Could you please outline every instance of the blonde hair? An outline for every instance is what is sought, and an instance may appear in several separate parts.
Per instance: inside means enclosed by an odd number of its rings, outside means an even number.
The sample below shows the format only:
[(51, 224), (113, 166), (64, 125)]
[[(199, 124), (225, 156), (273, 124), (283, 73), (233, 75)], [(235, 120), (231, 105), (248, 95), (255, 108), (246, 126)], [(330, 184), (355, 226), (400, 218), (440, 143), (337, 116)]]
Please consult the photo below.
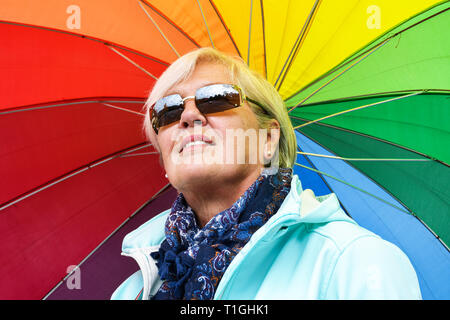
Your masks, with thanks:
[(279, 94), (271, 84), (259, 74), (249, 69), (243, 60), (238, 57), (233, 57), (211, 48), (201, 48), (188, 53), (176, 60), (173, 64), (168, 67), (155, 84), (144, 106), (145, 112), (144, 129), (148, 138), (153, 130), (150, 119), (149, 110), (152, 105), (166, 94), (166, 92), (174, 86), (188, 79), (199, 63), (214, 63), (222, 65), (226, 67), (234, 84), (238, 85), (246, 96), (260, 103), (264, 108), (265, 112), (260, 109), (257, 105), (249, 102), (251, 108), (255, 114), (259, 122), (260, 128), (266, 128), (272, 119), (277, 120), (280, 126), (279, 153), (279, 166), (292, 168), (296, 157), (296, 140), (293, 128), (286, 109), (284, 102)]

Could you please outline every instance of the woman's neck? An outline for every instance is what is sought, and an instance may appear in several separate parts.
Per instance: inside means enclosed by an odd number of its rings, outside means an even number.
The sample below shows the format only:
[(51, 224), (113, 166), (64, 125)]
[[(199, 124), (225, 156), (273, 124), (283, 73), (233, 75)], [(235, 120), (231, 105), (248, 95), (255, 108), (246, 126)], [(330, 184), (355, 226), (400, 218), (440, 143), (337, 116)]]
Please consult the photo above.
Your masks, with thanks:
[[(197, 222), (200, 228), (204, 227), (215, 215), (231, 207), (259, 177), (261, 170), (255, 170), (243, 178), (241, 176), (238, 182), (230, 180), (218, 181), (214, 179), (206, 179), (199, 185), (195, 188), (191, 185), (189, 189), (182, 192), (186, 201), (196, 214)], [(213, 181), (213, 183), (208, 183), (209, 181)]]

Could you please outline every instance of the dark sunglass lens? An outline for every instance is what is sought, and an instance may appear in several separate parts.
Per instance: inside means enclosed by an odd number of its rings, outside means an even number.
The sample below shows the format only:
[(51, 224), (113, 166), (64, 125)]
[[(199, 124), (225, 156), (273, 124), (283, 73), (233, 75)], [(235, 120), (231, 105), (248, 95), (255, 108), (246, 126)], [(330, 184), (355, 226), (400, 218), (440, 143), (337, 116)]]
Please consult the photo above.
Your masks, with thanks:
[(231, 85), (223, 84), (217, 84), (204, 87), (197, 90), (196, 95), (196, 104), (198, 109), (204, 114), (211, 113), (219, 112), (227, 110), (238, 107), (241, 103), (241, 99), (239, 91)]
[(163, 126), (179, 121), (182, 113), (183, 112), (183, 108), (176, 108), (178, 109), (169, 110), (165, 111), (159, 118), (159, 125), (160, 127)]
[(157, 126), (159, 127), (164, 126), (170, 124), (179, 120), (183, 111), (183, 101), (180, 95), (176, 94), (177, 95), (172, 95), (162, 98), (155, 103), (154, 110), (154, 114), (157, 118)]

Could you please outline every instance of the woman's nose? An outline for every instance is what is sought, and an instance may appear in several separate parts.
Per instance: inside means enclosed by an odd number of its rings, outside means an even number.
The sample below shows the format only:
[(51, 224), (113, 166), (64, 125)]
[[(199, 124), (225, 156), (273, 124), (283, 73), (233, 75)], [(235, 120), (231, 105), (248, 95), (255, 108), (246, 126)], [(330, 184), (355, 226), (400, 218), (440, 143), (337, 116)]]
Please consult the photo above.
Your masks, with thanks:
[(206, 124), (206, 118), (198, 109), (195, 104), (195, 100), (191, 99), (187, 99), (184, 103), (184, 110), (182, 114), (181, 115), (179, 125), (183, 128), (193, 127), (195, 123), (196, 124), (198, 125), (200, 120), (202, 126)]

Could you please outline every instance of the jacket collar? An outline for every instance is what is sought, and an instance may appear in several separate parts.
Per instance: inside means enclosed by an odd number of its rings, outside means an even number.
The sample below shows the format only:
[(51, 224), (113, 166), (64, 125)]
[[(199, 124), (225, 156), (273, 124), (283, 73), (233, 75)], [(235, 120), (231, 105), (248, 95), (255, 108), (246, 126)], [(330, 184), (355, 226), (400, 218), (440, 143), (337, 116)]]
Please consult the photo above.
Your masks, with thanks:
[[(291, 189), (277, 213), (262, 227), (256, 232), (260, 235), (267, 232), (272, 229), (279, 229), (283, 226), (289, 226), (301, 223), (311, 224), (318, 223), (324, 223), (334, 221), (348, 221), (355, 222), (345, 214), (341, 208), (338, 199), (334, 193), (323, 196), (316, 197), (311, 189), (303, 190), (301, 183), (297, 175), (294, 175), (291, 182)], [(170, 208), (153, 218), (142, 225), (137, 229), (126, 235), (122, 244), (122, 251), (128, 253), (134, 250), (139, 249), (159, 246), (165, 237), (164, 228), (167, 217), (170, 212)]]

